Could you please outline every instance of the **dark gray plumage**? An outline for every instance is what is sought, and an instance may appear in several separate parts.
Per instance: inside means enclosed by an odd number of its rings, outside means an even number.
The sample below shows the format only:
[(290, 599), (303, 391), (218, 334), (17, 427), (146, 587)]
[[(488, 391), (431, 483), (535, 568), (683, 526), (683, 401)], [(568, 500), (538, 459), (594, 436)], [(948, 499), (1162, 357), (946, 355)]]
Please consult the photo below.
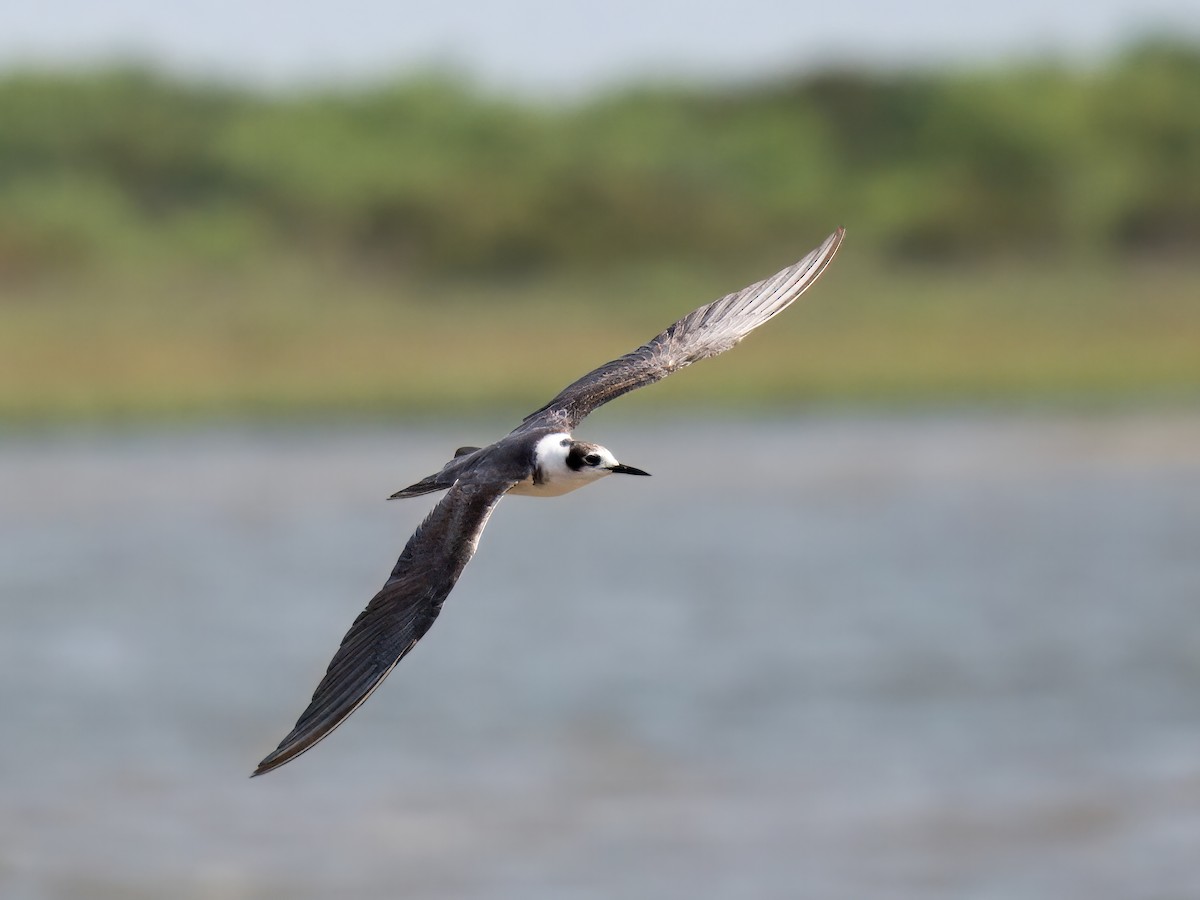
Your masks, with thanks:
[(363, 703), (430, 627), (475, 549), (491, 512), (506, 492), (550, 496), (568, 492), (608, 474), (649, 474), (621, 463), (603, 446), (575, 441), (569, 434), (593, 409), (636, 388), (651, 384), (694, 362), (724, 352), (792, 303), (814, 282), (835, 255), (845, 232), (839, 228), (819, 247), (794, 265), (771, 277), (693, 311), (631, 353), (603, 365), (569, 385), (504, 438), (484, 448), (461, 447), (440, 471), (391, 495), (402, 499), (442, 490), (448, 491), (407, 543), (387, 581), (351, 626), (302, 716), (274, 752), (264, 758), (253, 774), (263, 774), (302, 754), (326, 736)]
[(459, 576), (474, 553), (485, 524), (502, 496), (515, 481), (486, 484), (466, 483), (454, 485), (409, 539), (384, 587), (373, 598), (348, 631), (313, 696), (312, 701), (277, 749), (261, 761), (254, 774), (259, 775), (285, 763), (316, 744), (361, 705), (430, 627)]

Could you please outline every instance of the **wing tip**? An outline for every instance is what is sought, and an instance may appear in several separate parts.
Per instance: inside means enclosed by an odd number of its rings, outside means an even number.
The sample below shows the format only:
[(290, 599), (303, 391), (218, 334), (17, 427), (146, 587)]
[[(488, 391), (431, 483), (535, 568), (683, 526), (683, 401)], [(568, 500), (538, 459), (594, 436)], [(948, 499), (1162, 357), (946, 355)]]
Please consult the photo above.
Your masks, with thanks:
[(771, 303), (770, 314), (753, 327), (758, 327), (787, 307), (806, 291), (819, 279), (836, 255), (844, 238), (846, 229), (839, 225), (822, 243), (791, 266), (762, 281), (743, 289), (730, 297), (752, 294), (754, 303), (758, 303), (764, 293), (773, 298), (775, 302)]
[(249, 778), (255, 778), (270, 772), (290, 761), (291, 757), (275, 760), (269, 755), (257, 765), (254, 771), (250, 774)]
[(305, 735), (300, 739), (294, 739), (290, 736), (282, 742), (279, 746), (260, 761), (249, 777), (253, 778), (260, 776), (276, 769), (296, 758), (314, 745), (317, 741), (308, 739), (312, 735)]
[(829, 236), (797, 266), (805, 271), (802, 279), (803, 287), (802, 292), (820, 277), (836, 255), (844, 239), (846, 231), (845, 227), (839, 225)]
[(316, 694), (308, 710), (302, 716), (295, 729), (270, 753), (260, 761), (250, 777), (259, 776), (282, 766), (300, 756), (322, 741), (363, 704), (396, 665), (394, 661), (386, 670), (372, 679), (368, 688), (356, 696), (350, 704), (343, 704), (328, 715), (323, 716), (314, 721), (307, 721), (310, 712), (318, 702)]
[(818, 251), (819, 255), (826, 258), (826, 262), (832, 258), (839, 248), (844, 239), (846, 232), (846, 227), (839, 225), (835, 229), (825, 240)]

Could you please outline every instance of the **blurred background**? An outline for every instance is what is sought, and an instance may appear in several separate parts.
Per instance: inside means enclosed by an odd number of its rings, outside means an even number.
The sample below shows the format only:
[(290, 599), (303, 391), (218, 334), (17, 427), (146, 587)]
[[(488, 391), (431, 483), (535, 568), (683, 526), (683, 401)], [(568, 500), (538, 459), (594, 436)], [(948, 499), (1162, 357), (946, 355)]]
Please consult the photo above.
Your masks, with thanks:
[[(0, 692), (8, 724), (0, 755), (0, 892), (5, 898), (588, 897), (1193, 898), (1200, 879), (1200, 297), (1200, 13), (1192, 3), (1013, 3), (977, 11), (946, 3), (815, 5), (752, 0), (714, 10), (657, 0), (587, 9), (537, 0), (428, 9), (361, 0), (309, 11), (261, 0), (184, 12), (140, 0), (98, 5), (55, 0), (0, 12)], [(439, 466), (454, 446), (493, 440), (584, 370), (631, 349), (686, 311), (794, 262), (840, 224), (849, 232), (839, 257), (804, 301), (733, 353), (599, 411), (578, 432), (658, 476), (549, 502), (506, 501), (435, 628), (350, 724), (305, 758), (253, 783), (244, 777), (292, 726), (349, 622), (379, 585), (429, 504), (380, 499)]]

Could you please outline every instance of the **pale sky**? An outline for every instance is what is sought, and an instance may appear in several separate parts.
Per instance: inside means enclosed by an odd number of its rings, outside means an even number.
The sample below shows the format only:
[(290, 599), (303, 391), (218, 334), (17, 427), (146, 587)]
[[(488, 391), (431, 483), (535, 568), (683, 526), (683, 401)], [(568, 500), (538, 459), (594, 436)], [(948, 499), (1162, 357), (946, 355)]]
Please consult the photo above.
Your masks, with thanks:
[(872, 0), (836, 2), (753, 0), (717, 4), (679, 0), (596, 0), (587, 4), (552, 0), (419, 3), (349, 0), (331, 4), (276, 0), (214, 0), (186, 5), (155, 0), (5, 0), (0, 6), (0, 70), (24, 63), (78, 64), (101, 59), (140, 59), (173, 70), (280, 86), (336, 79), (372, 78), (431, 65), (449, 65), (492, 87), (555, 94), (572, 93), (625, 82), (646, 74), (717, 79), (805, 69), (833, 61), (869, 62), (879, 65), (999, 60), (1048, 53), (1086, 62), (1151, 31), (1200, 37), (1200, 0), (1011, 0), (975, 4), (954, 0)]

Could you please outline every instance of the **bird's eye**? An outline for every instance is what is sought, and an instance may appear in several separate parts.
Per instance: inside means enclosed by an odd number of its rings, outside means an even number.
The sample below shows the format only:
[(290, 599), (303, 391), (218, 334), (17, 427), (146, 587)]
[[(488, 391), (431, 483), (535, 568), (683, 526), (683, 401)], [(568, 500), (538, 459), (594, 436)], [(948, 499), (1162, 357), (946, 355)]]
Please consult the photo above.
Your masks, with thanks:
[(592, 453), (594, 454), (589, 454), (584, 457), (584, 462), (589, 466), (596, 466), (600, 464), (601, 460), (600, 455)]
[(565, 438), (560, 441), (560, 447), (566, 448), (571, 445), (571, 440)]

